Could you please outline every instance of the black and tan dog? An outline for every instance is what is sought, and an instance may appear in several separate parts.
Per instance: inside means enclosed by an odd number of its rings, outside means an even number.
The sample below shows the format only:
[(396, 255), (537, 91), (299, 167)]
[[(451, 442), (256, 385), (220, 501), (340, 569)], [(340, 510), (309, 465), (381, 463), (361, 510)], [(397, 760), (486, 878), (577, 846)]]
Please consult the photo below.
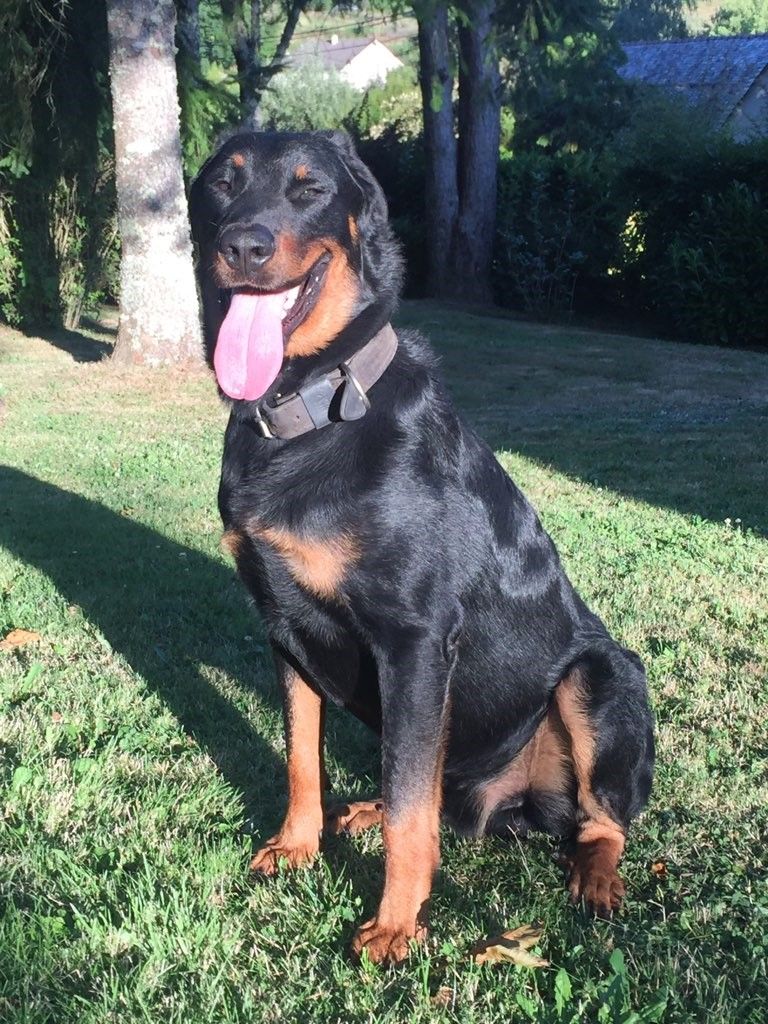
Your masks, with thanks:
[(438, 858), (440, 816), (467, 835), (520, 833), (535, 827), (570, 841), (569, 886), (572, 896), (604, 915), (617, 907), (625, 891), (617, 870), (630, 820), (645, 806), (652, 780), (653, 738), (643, 667), (636, 655), (618, 645), (573, 589), (533, 509), (484, 444), (457, 414), (436, 373), (434, 356), (420, 336), (388, 326), (401, 283), (401, 263), (381, 190), (343, 133), (233, 135), (205, 165), (193, 185), (190, 199), (208, 352), (222, 392), (233, 401), (225, 443), (219, 501), (227, 545), (264, 618), (284, 695), (288, 759), (288, 808), (281, 830), (253, 857), (252, 870), (265, 874), (309, 862), (318, 852), (324, 824), (323, 718), (326, 700), (342, 705), (381, 735), (383, 792), (381, 802), (349, 806), (325, 827), (354, 830), (382, 819), (386, 858), (384, 892), (376, 916), (358, 930), (352, 947), (378, 961), (399, 961), (426, 932), (426, 911)]

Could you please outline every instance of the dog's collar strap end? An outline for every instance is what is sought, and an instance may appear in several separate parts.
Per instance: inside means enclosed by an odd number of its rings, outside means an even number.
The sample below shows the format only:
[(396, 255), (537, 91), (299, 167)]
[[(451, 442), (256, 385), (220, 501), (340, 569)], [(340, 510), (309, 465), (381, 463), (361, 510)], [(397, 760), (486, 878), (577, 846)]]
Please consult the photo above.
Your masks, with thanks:
[(338, 421), (352, 421), (362, 418), (370, 407), (369, 390), (381, 377), (394, 358), (398, 343), (397, 337), (391, 325), (386, 324), (367, 344), (334, 370), (312, 381), (294, 394), (281, 399), (276, 406), (257, 405), (255, 411), (255, 424), (258, 431), (264, 438), (289, 439)]

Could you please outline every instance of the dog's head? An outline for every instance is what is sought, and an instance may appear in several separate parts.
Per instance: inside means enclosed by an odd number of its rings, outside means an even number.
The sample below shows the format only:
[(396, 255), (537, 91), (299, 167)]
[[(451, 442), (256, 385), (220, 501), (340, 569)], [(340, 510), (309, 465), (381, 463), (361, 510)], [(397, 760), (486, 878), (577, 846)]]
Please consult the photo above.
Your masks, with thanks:
[(356, 153), (345, 133), (263, 133), (234, 134), (205, 164), (192, 184), (189, 203), (193, 236), (198, 248), (198, 276), (201, 289), (207, 351), (223, 391), (235, 400), (260, 398), (277, 376), (284, 361), (314, 355), (326, 349), (366, 309), (379, 305), (385, 320), (394, 306), (401, 281), (401, 259), (388, 224), (386, 203), (381, 188)]

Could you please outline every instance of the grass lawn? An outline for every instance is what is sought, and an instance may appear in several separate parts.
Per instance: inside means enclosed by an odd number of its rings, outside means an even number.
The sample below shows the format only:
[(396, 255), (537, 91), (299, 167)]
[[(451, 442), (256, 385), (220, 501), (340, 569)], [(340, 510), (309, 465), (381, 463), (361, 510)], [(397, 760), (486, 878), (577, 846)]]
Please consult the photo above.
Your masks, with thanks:
[[(658, 722), (658, 773), (651, 806), (634, 827), (624, 867), (629, 892), (625, 907), (613, 922), (593, 921), (567, 904), (550, 840), (469, 842), (445, 832), (429, 943), (399, 972), (351, 965), (346, 953), (356, 922), (373, 912), (383, 876), (379, 834), (332, 842), (316, 866), (268, 884), (250, 885), (245, 874), (251, 845), (276, 829), (285, 800), (281, 716), (262, 630), (218, 544), (220, 531), (215, 502), (224, 414), (207, 373), (124, 371), (84, 359), (104, 344), (58, 337), (59, 346), (0, 328), (0, 332), (0, 639), (17, 627), (36, 632), (40, 639), (0, 654), (0, 1020), (15, 1024), (335, 1022), (696, 1021), (764, 1024), (768, 1011), (768, 357), (479, 317), (422, 303), (406, 305), (400, 321), (423, 326), (443, 354), (445, 372), (458, 401), (537, 505), (577, 586), (618, 637), (646, 659)], [(333, 713), (328, 728), (329, 772), (338, 795), (371, 795), (377, 790), (377, 744), (348, 717)], [(469, 951), (479, 937), (534, 921), (542, 922), (544, 969), (473, 963)]]

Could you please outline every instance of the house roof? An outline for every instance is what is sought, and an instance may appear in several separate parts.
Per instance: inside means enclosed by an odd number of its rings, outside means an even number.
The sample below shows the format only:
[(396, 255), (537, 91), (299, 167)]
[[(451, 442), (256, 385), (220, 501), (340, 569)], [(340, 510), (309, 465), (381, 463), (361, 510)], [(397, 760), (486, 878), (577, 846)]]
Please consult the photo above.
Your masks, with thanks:
[(618, 70), (623, 77), (662, 87), (686, 96), (694, 104), (703, 108), (713, 127), (722, 127), (759, 76), (768, 66), (768, 34), (754, 36), (708, 37), (679, 40), (622, 44), (628, 62)]
[(348, 64), (351, 60), (376, 41), (374, 37), (362, 37), (351, 39), (340, 39), (335, 43), (329, 40), (314, 40), (299, 47), (290, 55), (297, 64), (303, 64), (317, 59), (326, 66), (340, 70)]

